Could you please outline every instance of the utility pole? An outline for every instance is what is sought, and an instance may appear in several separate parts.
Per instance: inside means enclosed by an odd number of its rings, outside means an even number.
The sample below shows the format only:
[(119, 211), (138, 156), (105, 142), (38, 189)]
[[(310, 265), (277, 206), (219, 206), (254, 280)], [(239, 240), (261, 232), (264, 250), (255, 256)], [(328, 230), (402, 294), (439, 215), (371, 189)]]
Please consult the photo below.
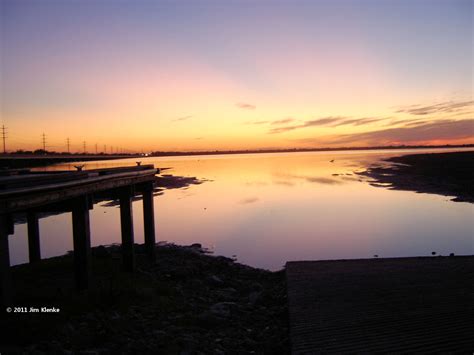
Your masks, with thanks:
[(83, 141), (83, 153), (86, 154), (86, 141)]
[(105, 155), (107, 153), (106, 149), (106, 145), (105, 146), (104, 144), (103, 149)]
[(46, 152), (46, 136), (44, 132), (42, 135), (42, 143), (44, 152)]
[(6, 128), (3, 124), (2, 126), (2, 131), (3, 147), (3, 153), (6, 154), (6, 137), (7, 139), (6, 132), (7, 134), (6, 129)]
[(70, 153), (70, 140), (68, 136), (67, 141), (67, 151), (69, 155)]
[(95, 153), (97, 156), (98, 152), (98, 147), (96, 142), (95, 147)]

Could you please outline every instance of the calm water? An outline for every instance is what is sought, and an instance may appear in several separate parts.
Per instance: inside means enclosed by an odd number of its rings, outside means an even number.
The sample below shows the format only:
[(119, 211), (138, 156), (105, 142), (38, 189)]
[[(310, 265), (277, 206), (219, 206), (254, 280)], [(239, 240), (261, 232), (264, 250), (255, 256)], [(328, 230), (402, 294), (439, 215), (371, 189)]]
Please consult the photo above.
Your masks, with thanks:
[[(361, 151), (357, 152), (330, 152), (236, 155), (160, 158), (142, 158), (143, 163), (151, 163), (158, 167), (172, 167), (164, 173), (185, 176), (194, 176), (208, 181), (181, 189), (167, 190), (161, 195), (155, 197), (155, 218), (158, 240), (186, 244), (199, 242), (219, 255), (236, 256), (239, 261), (250, 265), (275, 270), (281, 268), (287, 260), (358, 258), (369, 258), (376, 254), (383, 257), (430, 255), (433, 250), (440, 254), (474, 254), (474, 209), (472, 204), (449, 201), (447, 197), (374, 187), (354, 173), (386, 157), (407, 154), (407, 151)], [(71, 214), (63, 214), (40, 219), (42, 256), (46, 257), (63, 254), (72, 248)], [(120, 241), (119, 208), (107, 207), (102, 203), (91, 210), (91, 237), (93, 245), (108, 244)], [(16, 226), (14, 236), (10, 237), (12, 264), (25, 263), (28, 259), (26, 228), (25, 224)], [(133, 203), (136, 242), (143, 243), (142, 207), (141, 200)], [(85, 163), (87, 168), (135, 165), (136, 158), (123, 160)], [(54, 169), (70, 169), (72, 164), (62, 164)]]

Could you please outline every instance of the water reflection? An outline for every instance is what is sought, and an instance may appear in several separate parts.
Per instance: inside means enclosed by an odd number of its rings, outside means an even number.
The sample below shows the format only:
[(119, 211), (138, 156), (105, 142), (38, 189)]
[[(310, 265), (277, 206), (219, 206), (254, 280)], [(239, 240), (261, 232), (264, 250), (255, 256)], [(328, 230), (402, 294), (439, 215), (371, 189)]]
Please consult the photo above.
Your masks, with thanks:
[[(182, 176), (189, 184), (177, 185), (163, 191), (154, 198), (157, 240), (188, 244), (197, 242), (219, 254), (228, 256), (237, 255), (239, 262), (270, 269), (279, 269), (288, 260), (356, 258), (400, 256), (429, 255), (434, 250), (441, 254), (472, 254), (474, 249), (472, 237), (474, 230), (472, 220), (473, 204), (455, 203), (442, 196), (375, 188), (356, 174), (369, 165), (391, 155), (401, 155), (407, 152), (370, 151), (366, 152), (334, 152), (266, 154), (190, 157), (144, 158), (143, 163), (170, 168), (162, 178), (164, 182), (172, 175)], [(41, 219), (40, 224), (43, 256), (60, 255), (73, 248), (70, 215), (63, 214)], [(105, 204), (95, 206), (91, 213), (92, 245), (108, 244), (120, 241), (119, 210)], [(11, 239), (12, 263), (21, 263), (27, 261), (26, 225), (20, 225)], [(135, 240), (143, 243), (142, 208), (139, 200), (133, 201)], [(85, 169), (135, 165), (136, 158), (117, 161), (87, 162)], [(53, 167), (58, 170), (69, 168), (68, 163)]]
[[(305, 176), (290, 174), (285, 174), (277, 172), (272, 175), (278, 178), (277, 183), (282, 184), (280, 183), (286, 184), (290, 185), (288, 186), (295, 185), (290, 181), (301, 179), (308, 181), (306, 182), (321, 184), (325, 184), (332, 185), (344, 183), (342, 181), (327, 177), (317, 176)], [(331, 174), (334, 176), (340, 174)]]

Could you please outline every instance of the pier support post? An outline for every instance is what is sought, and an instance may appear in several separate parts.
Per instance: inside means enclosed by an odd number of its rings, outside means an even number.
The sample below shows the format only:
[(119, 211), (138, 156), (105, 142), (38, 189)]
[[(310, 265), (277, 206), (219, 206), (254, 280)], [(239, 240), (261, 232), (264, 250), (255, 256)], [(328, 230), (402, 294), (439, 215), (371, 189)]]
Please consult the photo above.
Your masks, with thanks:
[(11, 287), (10, 267), (9, 244), (8, 240), (9, 232), (9, 224), (8, 217), (4, 215), (0, 215), (0, 302), (1, 306), (7, 306), (11, 300), (12, 286)]
[(155, 245), (156, 241), (155, 236), (154, 210), (153, 191), (153, 181), (144, 185), (142, 189), (143, 199), (143, 207), (144, 229), (144, 236), (145, 246), (146, 252), (150, 261), (155, 262)]
[(119, 194), (120, 204), (121, 230), (122, 246), (121, 245), (122, 255), (122, 266), (124, 271), (132, 272), (135, 268), (134, 241), (133, 221), (132, 200), (131, 202), (133, 191), (131, 186), (121, 189)]
[(74, 253), (74, 267), (76, 286), (78, 290), (84, 290), (88, 288), (90, 280), (91, 270), (91, 250), (90, 231), (89, 208), (89, 200), (87, 196), (85, 196), (74, 199), (72, 209), (73, 231)]
[(28, 243), (29, 253), (29, 259), (30, 263), (35, 263), (41, 260), (40, 243), (39, 225), (38, 216), (36, 212), (28, 211), (27, 214)]

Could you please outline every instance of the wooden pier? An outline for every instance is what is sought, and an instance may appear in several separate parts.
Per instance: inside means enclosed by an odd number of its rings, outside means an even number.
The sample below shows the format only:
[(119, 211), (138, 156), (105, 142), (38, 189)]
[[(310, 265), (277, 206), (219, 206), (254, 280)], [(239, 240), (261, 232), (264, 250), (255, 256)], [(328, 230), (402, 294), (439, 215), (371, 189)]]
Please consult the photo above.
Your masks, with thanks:
[(91, 271), (91, 235), (89, 213), (95, 202), (106, 199), (117, 199), (120, 203), (120, 215), (122, 246), (122, 263), (124, 272), (132, 272), (135, 268), (132, 197), (141, 193), (143, 197), (144, 234), (148, 257), (154, 261), (155, 232), (153, 202), (153, 190), (158, 170), (152, 165), (141, 165), (137, 162), (137, 166), (83, 171), (81, 166), (75, 171), (34, 172), (26, 169), (0, 171), (0, 302), (4, 305), (11, 301), (12, 293), (10, 274), (9, 235), (14, 234), (14, 215), (21, 213), (26, 214), (28, 235), (29, 263), (35, 263), (41, 260), (40, 232), (38, 220), (38, 213), (71, 212), (74, 255), (74, 269), (76, 285), (79, 291), (86, 290), (89, 286)]

